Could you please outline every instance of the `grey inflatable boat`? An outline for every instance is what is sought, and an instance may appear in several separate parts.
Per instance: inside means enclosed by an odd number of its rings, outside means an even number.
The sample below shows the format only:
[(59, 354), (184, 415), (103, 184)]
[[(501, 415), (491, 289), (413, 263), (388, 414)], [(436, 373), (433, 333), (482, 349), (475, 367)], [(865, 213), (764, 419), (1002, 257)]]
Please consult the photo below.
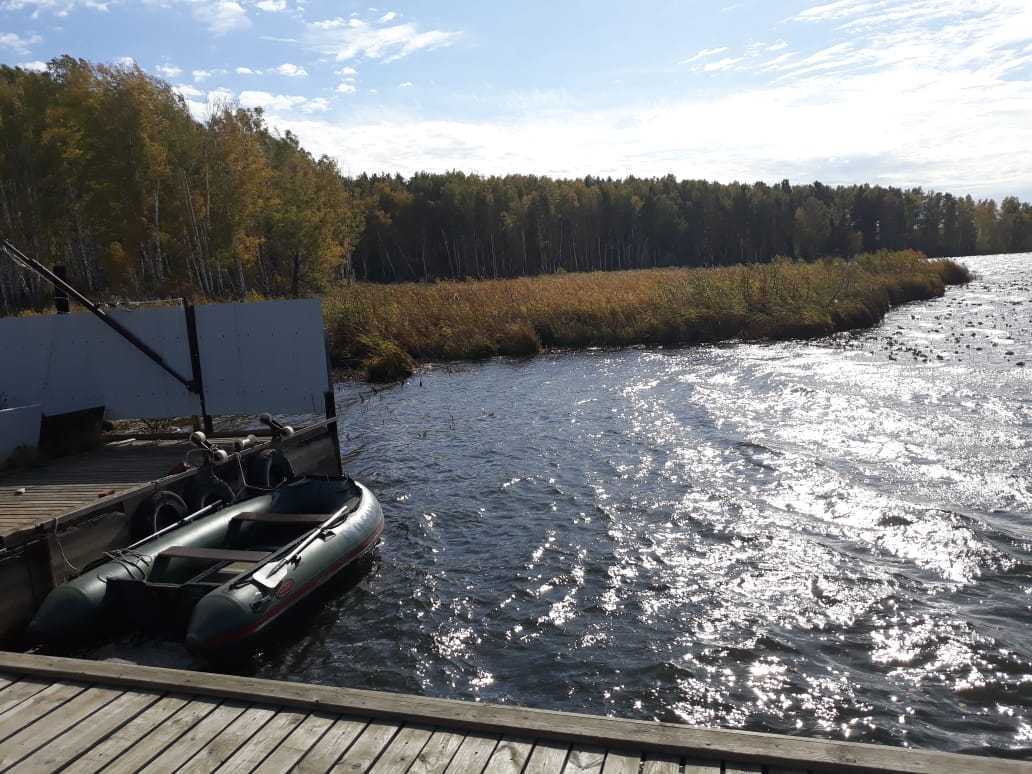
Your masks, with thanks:
[(246, 500), (155, 535), (127, 549), (111, 554), (110, 560), (51, 591), (30, 625), (29, 634), (36, 642), (66, 644), (99, 625), (108, 614), (134, 619), (186, 619), (186, 645), (196, 653), (211, 656), (245, 647), (286, 612), (376, 545), (385, 526), (380, 505), (368, 489), (347, 477), (304, 477), (269, 494)]

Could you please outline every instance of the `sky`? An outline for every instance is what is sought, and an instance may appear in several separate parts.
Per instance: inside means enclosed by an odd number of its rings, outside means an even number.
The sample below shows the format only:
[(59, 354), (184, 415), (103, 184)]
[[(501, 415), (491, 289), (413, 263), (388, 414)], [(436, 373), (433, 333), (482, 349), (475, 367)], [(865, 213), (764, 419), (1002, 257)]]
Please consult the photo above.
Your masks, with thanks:
[(530, 173), (562, 177), (639, 175), (738, 181), (854, 183), (917, 186), (979, 197), (1013, 195), (1032, 200), (1032, 0), (679, 0), (523, 0), (519, 3), (405, 0), (384, 7), (337, 0), (0, 0), (0, 62), (34, 69), (62, 53), (106, 63), (132, 63), (174, 85), (200, 120), (218, 101), (233, 100), (246, 107), (262, 106), (273, 129), (294, 132), (312, 153), (335, 157), (346, 174), (461, 170), (485, 174)]

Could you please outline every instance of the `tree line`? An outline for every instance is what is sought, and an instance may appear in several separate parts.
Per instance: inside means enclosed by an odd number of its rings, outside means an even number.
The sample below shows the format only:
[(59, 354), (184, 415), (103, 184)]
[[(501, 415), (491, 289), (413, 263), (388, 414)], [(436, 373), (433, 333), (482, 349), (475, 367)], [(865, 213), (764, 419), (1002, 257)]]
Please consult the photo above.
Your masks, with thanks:
[(407, 180), (397, 176), (360, 177), (348, 182), (364, 204), (365, 226), (352, 257), (352, 272), (361, 279), (386, 282), (416, 280), (509, 277), (553, 272), (724, 265), (768, 261), (779, 255), (809, 260), (821, 256), (850, 257), (863, 252), (912, 248), (934, 257), (1032, 251), (1032, 207), (1012, 197), (997, 202), (936, 192), (865, 185), (831, 187), (821, 184), (719, 183), (673, 177), (559, 180), (534, 176), (483, 177), (455, 172), (446, 174), (417, 174)]
[[(998, 203), (914, 188), (713, 182), (657, 178), (559, 180), (527, 175), (485, 177), (460, 173), (344, 177), (332, 159), (312, 157), (293, 134), (270, 131), (261, 110), (247, 110), (230, 103), (214, 106), (206, 120), (197, 122), (172, 87), (134, 67), (106, 66), (64, 56), (51, 61), (45, 73), (0, 66), (0, 229), (27, 253), (48, 264), (64, 264), (74, 285), (101, 297), (155, 297), (236, 298), (317, 294), (344, 280), (387, 282), (506, 277), (558, 272), (730, 264), (771, 260), (780, 255), (803, 259), (911, 247), (936, 257), (1032, 250), (1032, 206), (1011, 196)], [(37, 280), (0, 262), (0, 313), (44, 304), (49, 292)]]

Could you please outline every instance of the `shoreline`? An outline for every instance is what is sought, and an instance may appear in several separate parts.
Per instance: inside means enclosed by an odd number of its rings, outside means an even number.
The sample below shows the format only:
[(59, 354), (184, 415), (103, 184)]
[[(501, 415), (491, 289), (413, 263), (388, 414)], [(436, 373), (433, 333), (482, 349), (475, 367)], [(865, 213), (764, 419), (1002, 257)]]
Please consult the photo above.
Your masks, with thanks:
[(967, 283), (973, 276), (963, 265), (947, 259), (928, 259), (914, 250), (866, 254), (853, 260), (831, 259), (808, 263), (779, 259), (767, 264), (750, 264), (716, 268), (661, 269), (546, 275), (516, 279), (388, 285), (358, 284), (343, 286), (322, 299), (333, 372), (350, 379), (379, 383), (402, 381), (412, 375), (420, 365), (475, 362), (497, 357), (530, 357), (545, 352), (580, 351), (595, 347), (616, 350), (634, 346), (685, 346), (716, 342), (806, 340), (879, 324), (889, 310), (909, 302), (941, 297), (947, 286)]

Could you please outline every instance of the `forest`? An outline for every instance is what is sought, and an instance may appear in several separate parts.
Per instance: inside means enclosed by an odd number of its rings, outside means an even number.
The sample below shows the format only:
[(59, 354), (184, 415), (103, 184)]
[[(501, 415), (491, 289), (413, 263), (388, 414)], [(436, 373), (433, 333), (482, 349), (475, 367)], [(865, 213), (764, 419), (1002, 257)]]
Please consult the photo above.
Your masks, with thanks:
[[(64, 264), (71, 282), (88, 294), (108, 300), (177, 297), (223, 299), (327, 294), (349, 281), (385, 283), (504, 278), (571, 272), (766, 263), (776, 258), (850, 257), (879, 250), (915, 249), (933, 257), (1032, 251), (1032, 206), (1010, 196), (999, 203), (925, 190), (862, 185), (731, 183), (655, 178), (559, 180), (529, 175), (486, 177), (461, 173), (344, 177), (333, 158), (314, 158), (293, 134), (272, 131), (261, 112), (228, 103), (213, 107), (204, 121), (196, 121), (172, 86), (134, 67), (107, 66), (65, 56), (51, 61), (45, 73), (0, 66), (0, 230), (25, 252), (47, 264)], [(0, 314), (44, 306), (50, 290), (5, 261), (0, 264)]]

